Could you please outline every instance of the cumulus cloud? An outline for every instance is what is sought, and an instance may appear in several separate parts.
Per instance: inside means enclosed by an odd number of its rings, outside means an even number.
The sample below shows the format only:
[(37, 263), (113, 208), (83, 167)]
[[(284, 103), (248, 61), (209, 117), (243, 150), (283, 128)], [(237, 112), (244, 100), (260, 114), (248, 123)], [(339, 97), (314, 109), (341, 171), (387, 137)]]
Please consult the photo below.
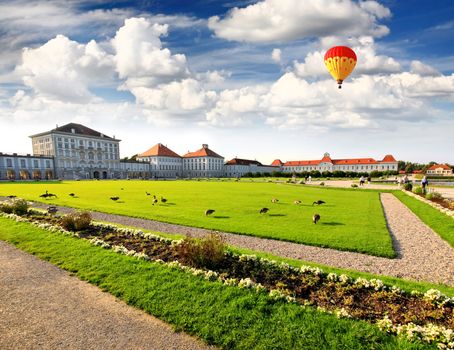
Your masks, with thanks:
[(189, 78), (178, 82), (172, 82), (167, 84), (159, 85), (155, 87), (143, 87), (145, 86), (131, 88), (131, 91), (136, 98), (137, 102), (147, 107), (168, 111), (169, 113), (181, 111), (182, 110), (187, 112), (205, 107), (209, 100), (215, 97), (215, 93), (204, 90), (199, 82), (193, 79)]
[(375, 37), (381, 37), (389, 33), (389, 29), (385, 26), (378, 23), (378, 21), (391, 15), (390, 10), (375, 1), (356, 2), (351, 0), (332, 1), (328, 0), (266, 0), (241, 8), (234, 8), (223, 18), (216, 16), (209, 18), (208, 26), (218, 37), (232, 41), (263, 43), (275, 42), (334, 35), (351, 36), (362, 36), (367, 35)]
[(276, 48), (272, 50), (271, 57), (274, 62), (278, 64), (282, 63), (281, 62), (281, 50), (277, 48)]
[(260, 114), (262, 110), (260, 106), (262, 97), (267, 91), (267, 87), (258, 85), (236, 89), (231, 89), (223, 90), (219, 95), (213, 108), (206, 112), (206, 122), (213, 125), (223, 126), (224, 125), (239, 125), (248, 124), (261, 118)]
[(33, 89), (36, 94), (66, 101), (87, 102), (95, 97), (88, 89), (88, 85), (96, 86), (112, 76), (113, 60), (112, 56), (107, 54), (94, 40), (85, 45), (73, 41), (62, 35), (59, 35), (36, 49), (26, 48), (22, 54), (22, 62), (16, 69), (16, 74), (20, 75), (25, 85)]
[[(100, 44), (93, 40), (86, 44), (82, 44), (60, 35), (37, 48), (24, 50), (22, 63), (15, 70), (22, 79), (25, 86), (7, 98), (2, 97), (3, 104), (6, 99), (13, 116), (19, 118), (41, 115), (47, 110), (66, 112), (73, 111), (78, 118), (92, 118), (91, 105), (95, 111), (107, 104), (95, 95), (93, 87), (107, 85), (130, 92), (136, 101), (124, 109), (126, 115), (131, 116), (131, 111), (141, 110), (135, 116), (157, 124), (171, 123), (181, 120), (207, 125), (221, 126), (258, 125), (267, 124), (279, 128), (322, 130), (359, 128), (377, 128), (388, 121), (412, 121), (434, 112), (431, 99), (452, 99), (454, 91), (454, 76), (433, 75), (430, 67), (418, 61), (411, 62), (411, 72), (403, 72), (400, 64), (391, 57), (379, 55), (373, 37), (365, 36), (351, 39), (349, 43), (358, 54), (357, 74), (348, 79), (343, 89), (339, 91), (336, 84), (328, 75), (323, 63), (324, 49), (337, 40), (333, 37), (323, 37), (317, 44), (318, 50), (308, 53), (303, 63), (295, 62), (292, 70), (288, 70), (275, 81), (259, 84), (249, 83), (239, 87), (225, 89), (228, 73), (221, 71), (192, 72), (184, 54), (170, 52), (161, 39), (169, 33), (169, 27), (144, 18), (129, 18), (117, 31), (111, 41)], [(371, 3), (361, 3), (361, 11), (367, 10), (377, 18), (387, 17), (387, 11)], [(274, 49), (270, 56), (277, 62), (281, 62), (281, 49)]]
[[(187, 112), (187, 117), (195, 118), (188, 112), (203, 108), (213, 98), (214, 92), (206, 91), (196, 75), (189, 71), (185, 54), (172, 54), (170, 50), (162, 47), (161, 37), (168, 35), (168, 25), (153, 23), (149, 20), (144, 18), (133, 18), (125, 20), (124, 25), (117, 32), (112, 42), (116, 52), (115, 58), (117, 71), (120, 78), (125, 80), (120, 89), (129, 91), (136, 97), (136, 102), (147, 108), (158, 110), (166, 110), (169, 117), (180, 116), (183, 111)], [(223, 79), (218, 72), (206, 73), (205, 79), (219, 80)]]
[(425, 64), (422, 62), (418, 60), (412, 60), (410, 66), (410, 71), (413, 73), (418, 74), (422, 76), (437, 76), (441, 74), (434, 68), (429, 65)]
[(117, 32), (115, 37), (112, 42), (116, 52), (116, 68), (120, 77), (128, 79), (127, 85), (142, 85), (145, 80), (149, 84), (157, 84), (162, 83), (162, 80), (172, 80), (184, 78), (189, 74), (185, 55), (180, 54), (172, 55), (170, 51), (166, 48), (163, 49), (160, 37), (167, 35), (168, 30), (168, 26), (154, 23), (144, 18), (131, 18), (124, 21), (124, 25)]

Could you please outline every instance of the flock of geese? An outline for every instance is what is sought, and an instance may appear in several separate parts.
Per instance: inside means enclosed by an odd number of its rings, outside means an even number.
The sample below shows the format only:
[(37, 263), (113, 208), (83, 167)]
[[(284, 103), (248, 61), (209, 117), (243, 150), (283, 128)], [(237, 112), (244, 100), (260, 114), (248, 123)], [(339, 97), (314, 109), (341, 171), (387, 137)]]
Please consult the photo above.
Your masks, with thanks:
[[(315, 225), (321, 219), (320, 214), (316, 213), (312, 216), (312, 221)], [(270, 209), (268, 207), (264, 207), (259, 210), (259, 214), (264, 214), (268, 213)], [(215, 210), (213, 209), (208, 209), (204, 212), (206, 216), (209, 216), (215, 212)], [(313, 202), (312, 206), (317, 205), (325, 204), (326, 202), (322, 200), (318, 200)], [(275, 204), (279, 202), (279, 199), (275, 198), (271, 198), (271, 202)], [(303, 202), (300, 200), (296, 200), (293, 202), (296, 206), (297, 205), (301, 204)]]
[[(159, 201), (156, 195), (152, 195), (152, 205), (158, 204), (160, 200), (160, 202), (165, 204), (168, 200), (161, 196)], [(52, 198), (58, 198), (57, 195), (50, 193), (46, 189), (46, 192), (38, 197), (47, 199)], [(320, 214), (315, 213), (312, 218), (312, 221), (315, 225), (321, 219)], [(264, 215), (262, 214), (266, 214), (271, 210), (267, 207), (264, 207), (259, 210), (259, 214)], [(205, 212), (205, 216), (209, 216), (216, 212), (214, 209), (207, 209)], [(316, 205), (318, 206), (326, 203), (322, 200), (317, 200), (312, 203), (312, 206)], [(120, 198), (119, 196), (113, 196), (109, 198), (116, 203)], [(271, 198), (271, 203), (276, 204), (280, 201), (276, 198)], [(293, 203), (297, 206), (303, 202), (300, 200), (295, 200)], [(73, 198), (78, 198), (75, 193), (69, 193), (68, 195)], [(151, 196), (151, 193), (145, 191), (146, 196)], [(17, 196), (12, 195), (8, 198), (13, 198)], [(121, 190), (125, 190), (122, 187)]]

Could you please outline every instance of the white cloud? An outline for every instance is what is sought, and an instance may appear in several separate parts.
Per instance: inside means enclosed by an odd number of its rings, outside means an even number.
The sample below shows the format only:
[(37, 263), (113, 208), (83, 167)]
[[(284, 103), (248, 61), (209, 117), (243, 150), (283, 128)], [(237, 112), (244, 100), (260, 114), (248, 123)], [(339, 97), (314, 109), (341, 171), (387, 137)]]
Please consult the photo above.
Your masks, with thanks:
[[(15, 71), (22, 76), (24, 86), (13, 95), (3, 99), (2, 105), (7, 103), (12, 116), (24, 120), (35, 117), (48, 118), (44, 111), (50, 110), (49, 114), (66, 116), (73, 112), (75, 118), (90, 118), (103, 107), (112, 112), (113, 107), (125, 112), (125, 117), (159, 124), (177, 124), (181, 121), (204, 125), (223, 126), (259, 125), (268, 124), (280, 129), (299, 129), (318, 130), (379, 128), (396, 121), (405, 122), (419, 120), (427, 115), (438, 116), (438, 112), (431, 104), (433, 99), (450, 99), (454, 91), (453, 76), (427, 76), (430, 67), (419, 62), (412, 62), (412, 72), (403, 72), (400, 64), (391, 57), (378, 55), (373, 37), (365, 36), (351, 39), (349, 43), (358, 54), (357, 74), (347, 80), (343, 89), (339, 91), (335, 82), (329, 76), (323, 64), (323, 50), (338, 39), (333, 37), (323, 37), (317, 44), (320, 49), (308, 54), (303, 63), (294, 62), (294, 71), (288, 71), (275, 81), (265, 84), (248, 83), (238, 88), (226, 89), (228, 73), (221, 71), (208, 71), (195, 73), (190, 70), (185, 55), (172, 53), (162, 42), (162, 37), (168, 35), (169, 27), (165, 24), (154, 23), (146, 18), (128, 18), (110, 42), (101, 45), (93, 40), (86, 44), (81, 44), (60, 35), (37, 48), (24, 50), (22, 62)], [(113, 84), (121, 90), (129, 91), (135, 98), (135, 103), (121, 109), (119, 104), (108, 105), (95, 95), (93, 87)], [(373, 3), (363, 4), (377, 19), (387, 15), (385, 11)], [(276, 48), (270, 55), (277, 62), (281, 61), (281, 50)], [(325, 77), (321, 80), (307, 79), (314, 76)], [(117, 118), (123, 118), (117, 112)]]
[(254, 86), (237, 89), (224, 90), (219, 94), (214, 107), (206, 112), (206, 122), (211, 125), (226, 126), (250, 124), (254, 121), (262, 119), (260, 106), (262, 97), (267, 91), (267, 87), (258, 85), (259, 86)]
[(429, 65), (425, 64), (422, 62), (418, 60), (412, 60), (410, 66), (410, 71), (413, 73), (418, 74), (422, 76), (437, 76), (441, 74), (434, 68)]
[(112, 41), (116, 51), (116, 65), (120, 78), (127, 78), (129, 79), (140, 78), (142, 82), (145, 78), (149, 78), (151, 83), (160, 83), (162, 79), (168, 78), (172, 80), (185, 77), (189, 74), (186, 64), (186, 57), (180, 54), (174, 55), (166, 48), (162, 49), (162, 44), (159, 36), (166, 36), (168, 31), (168, 26), (152, 23), (148, 20), (144, 18), (131, 18), (126, 20), (123, 26), (118, 30), (115, 37)]
[(352, 36), (360, 36), (367, 35), (375, 37), (381, 37), (388, 34), (389, 30), (386, 26), (378, 24), (378, 20), (390, 16), (390, 11), (375, 1), (369, 1), (358, 3), (351, 0), (341, 0), (337, 1), (325, 0), (265, 0), (242, 8), (234, 8), (223, 18), (216, 16), (209, 18), (208, 25), (218, 37), (233, 41), (265, 43), (333, 35)]
[(20, 75), (25, 85), (33, 89), (36, 94), (66, 101), (83, 102), (89, 101), (95, 97), (88, 89), (88, 85), (96, 86), (111, 78), (113, 66), (113, 59), (93, 40), (85, 45), (69, 40), (66, 36), (59, 35), (45, 44), (35, 49), (24, 49), (22, 56), (22, 62), (16, 69), (16, 74)]
[(280, 64), (281, 62), (281, 53), (282, 53), (280, 49), (276, 48), (275, 47), (272, 51), (271, 56), (272, 59), (275, 63)]
[(215, 93), (208, 91), (207, 93), (198, 81), (189, 78), (178, 82), (175, 81), (167, 84), (159, 85), (155, 87), (135, 87), (130, 90), (136, 98), (137, 102), (151, 108), (161, 110), (165, 110), (169, 113), (177, 113), (184, 110), (186, 112), (203, 108), (210, 100), (215, 97)]

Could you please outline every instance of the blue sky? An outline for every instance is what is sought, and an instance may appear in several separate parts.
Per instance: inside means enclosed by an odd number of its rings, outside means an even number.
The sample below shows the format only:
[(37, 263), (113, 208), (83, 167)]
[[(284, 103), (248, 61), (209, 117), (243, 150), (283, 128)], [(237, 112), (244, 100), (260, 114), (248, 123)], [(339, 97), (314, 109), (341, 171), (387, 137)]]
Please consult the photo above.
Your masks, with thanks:
[[(227, 159), (235, 156), (254, 159), (267, 163), (278, 157), (283, 160), (318, 159), (327, 151), (333, 158), (372, 157), (379, 159), (389, 152), (399, 159), (423, 162), (433, 161), (454, 163), (454, 2), (445, 0), (427, 1), (282, 0), (246, 1), (83, 1), (75, 2), (14, 0), (0, 3), (0, 122), (0, 152), (31, 153), (31, 145), (27, 136), (73, 121), (78, 122), (122, 139), (121, 156), (128, 156), (142, 152), (160, 141), (180, 154), (198, 149), (204, 142)], [(325, 69), (322, 58), (328, 47), (347, 44), (357, 52), (358, 65), (340, 91)]]

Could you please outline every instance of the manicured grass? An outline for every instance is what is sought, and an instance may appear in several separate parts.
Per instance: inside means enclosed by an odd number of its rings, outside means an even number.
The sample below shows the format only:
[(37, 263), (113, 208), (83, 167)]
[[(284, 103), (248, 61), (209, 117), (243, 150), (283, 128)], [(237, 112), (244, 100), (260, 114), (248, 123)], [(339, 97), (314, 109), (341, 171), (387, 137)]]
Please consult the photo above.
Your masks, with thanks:
[(431, 206), (416, 199), (407, 195), (401, 191), (394, 192), (394, 194), (398, 199), (408, 207), (426, 224), (430, 227), (437, 233), (453, 247), (454, 247), (454, 219), (447, 216)]
[(253, 291), (225, 286), (218, 282), (209, 282), (195, 276), (157, 264), (135, 259), (93, 246), (86, 241), (42, 230), (25, 223), (19, 223), (0, 217), (0, 239), (8, 241), (22, 249), (76, 274), (82, 279), (94, 284), (131, 304), (152, 314), (175, 326), (176, 330), (182, 330), (200, 337), (209, 343), (228, 349), (412, 349), (436, 348), (432, 346), (409, 343), (403, 339), (391, 336), (364, 322), (345, 319), (338, 320), (332, 315), (321, 313), (313, 309), (283, 302), (273, 302), (265, 293), (257, 294)]
[[(40, 183), (0, 184), (0, 195), (8, 195), (12, 194), (32, 200), (40, 200), (39, 195), (47, 190), (58, 195), (59, 199), (51, 199), (46, 202), (80, 208), (153, 219), (166, 222), (290, 241), (325, 247), (362, 252), (378, 256), (395, 257), (391, 238), (387, 229), (377, 191), (345, 190), (266, 183), (197, 181), (76, 181), (57, 184)], [(168, 199), (168, 203), (151, 204), (152, 196), (146, 196), (146, 191), (159, 197), (163, 196)], [(321, 215), (321, 221), (316, 226), (312, 222), (312, 217), (315, 212)], [(204, 214), (206, 209), (216, 209), (215, 213), (207, 218)], [(264, 207), (271, 208), (267, 215), (260, 215), (259, 210)], [(323, 200), (327, 203), (320, 206), (312, 206), (313, 201)], [(116, 203), (109, 198), (118, 195), (121, 199)], [(271, 198), (279, 198), (278, 204), (271, 203)], [(296, 200), (301, 200), (302, 204), (298, 205), (292, 204)], [(68, 196), (72, 191), (78, 198)]]

